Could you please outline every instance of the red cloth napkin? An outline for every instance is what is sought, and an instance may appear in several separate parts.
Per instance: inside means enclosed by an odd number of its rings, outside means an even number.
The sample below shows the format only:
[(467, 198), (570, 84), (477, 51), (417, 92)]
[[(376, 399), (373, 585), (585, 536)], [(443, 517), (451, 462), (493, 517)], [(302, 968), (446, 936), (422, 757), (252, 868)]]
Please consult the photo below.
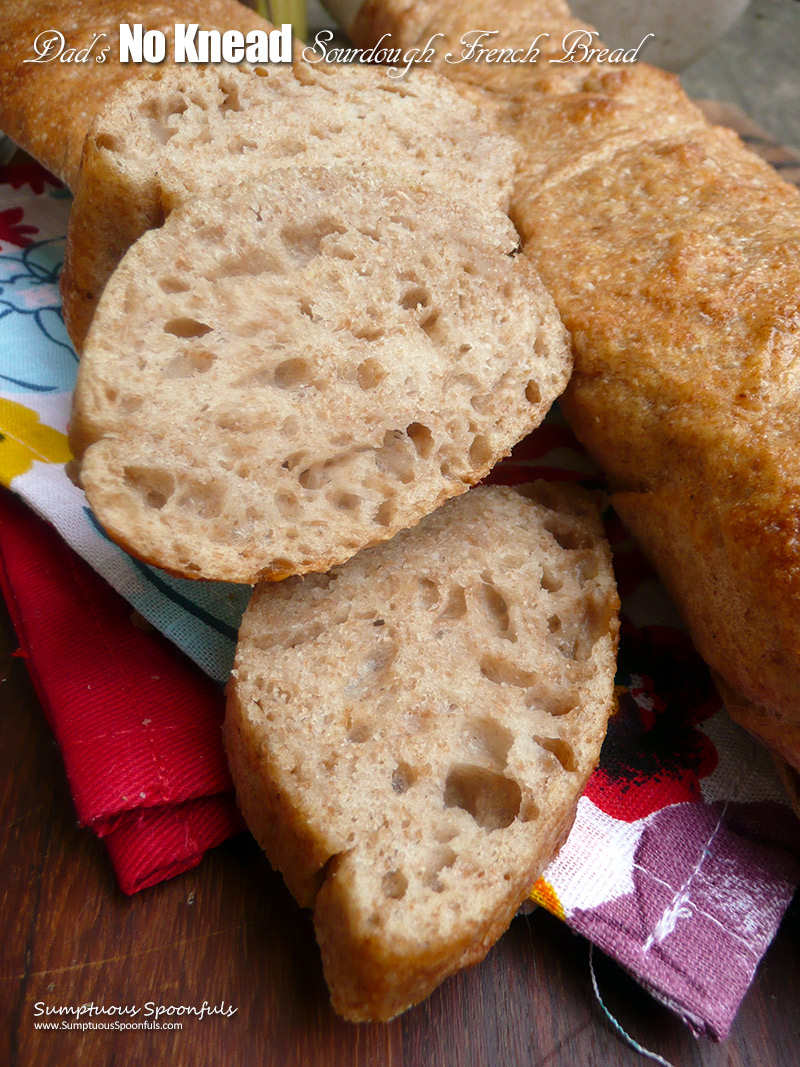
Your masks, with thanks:
[(65, 545), (57, 533), (8, 492), (0, 490), (0, 582), (27, 667), (61, 751), (80, 823), (92, 829), (106, 843), (121, 889), (130, 894), (198, 865), (205, 851), (245, 828), (235, 804), (220, 737), (224, 705), (223, 692), (160, 634), (135, 625), (130, 605)]

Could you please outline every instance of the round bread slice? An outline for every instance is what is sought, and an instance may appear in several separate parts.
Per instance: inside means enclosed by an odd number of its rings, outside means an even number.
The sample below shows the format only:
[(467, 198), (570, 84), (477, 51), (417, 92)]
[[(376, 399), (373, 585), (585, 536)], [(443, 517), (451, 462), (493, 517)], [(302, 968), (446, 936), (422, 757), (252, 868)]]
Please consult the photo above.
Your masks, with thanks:
[(420, 188), (400, 187), (380, 174), (319, 168), (278, 171), (266, 185), (242, 185), (222, 199), (198, 199), (175, 211), (160, 230), (150, 231), (130, 250), (105, 290), (80, 364), (70, 440), (90, 506), (110, 536), (136, 556), (179, 575), (248, 583), (330, 568), (369, 544), (387, 539), (477, 481), (542, 419), (568, 378), (572, 360), (565, 330), (526, 255), (514, 253), (517, 235), (504, 215), (480, 211)]
[(417, 1002), (456, 969), (482, 959), (564, 840), (572, 824), (578, 799), (599, 755), (612, 703), (618, 603), (608, 550), (594, 503), (581, 489), (537, 482), (520, 488), (478, 487), (385, 544), (369, 549), (329, 574), (257, 587), (244, 618), (228, 695), (225, 741), (240, 807), (251, 830), (301, 905), (311, 907), (335, 1010), (352, 1020), (387, 1019)]
[(161, 225), (166, 215), (188, 199), (243, 180), (265, 177), (280, 164), (315, 165), (347, 163), (356, 171), (366, 162), (382, 160), (392, 172), (474, 203), (504, 211), (508, 208), (516, 149), (513, 140), (492, 127), (490, 102), (481, 107), (463, 98), (443, 78), (418, 70), (398, 79), (381, 67), (335, 67), (298, 63), (291, 67), (237, 68), (221, 64), (206, 68), (174, 67), (126, 84), (97, 117), (85, 145), (82, 167), (71, 214), (62, 287), (65, 320), (73, 342), (80, 351), (101, 291), (125, 251), (145, 230)]

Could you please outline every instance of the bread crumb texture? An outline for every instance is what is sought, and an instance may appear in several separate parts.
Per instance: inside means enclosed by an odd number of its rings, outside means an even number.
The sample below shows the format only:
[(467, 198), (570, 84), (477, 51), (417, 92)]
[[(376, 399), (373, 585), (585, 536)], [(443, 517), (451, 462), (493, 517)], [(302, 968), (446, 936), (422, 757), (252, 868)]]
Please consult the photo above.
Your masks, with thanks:
[(447, 975), (484, 957), (570, 829), (579, 795), (599, 755), (612, 699), (618, 604), (609, 553), (591, 497), (576, 488), (539, 483), (517, 489), (480, 486), (384, 544), (365, 551), (331, 573), (257, 587), (243, 622), (228, 699), (225, 739), (240, 805), (250, 827), (300, 903), (313, 908), (325, 972), (336, 1010), (350, 1019), (387, 1019), (426, 996)]
[(163, 224), (164, 216), (193, 197), (228, 188), (245, 179), (266, 180), (280, 166), (346, 164), (352, 171), (381, 162), (392, 174), (485, 207), (505, 211), (508, 206), (516, 152), (515, 142), (492, 126), (493, 105), (468, 101), (443, 79), (420, 70), (400, 79), (390, 77), (385, 69), (298, 64), (242, 70), (221, 64), (206, 68), (179, 66), (127, 84), (97, 116), (87, 142), (71, 215), (62, 285), (65, 320), (76, 347), (80, 351), (100, 293), (126, 249), (146, 230)]
[(199, 198), (174, 211), (160, 229), (147, 232), (126, 255), (105, 291), (87, 340), (76, 389), (70, 439), (90, 505), (107, 532), (131, 553), (179, 575), (245, 582), (329, 569), (367, 545), (389, 538), (479, 479), (540, 421), (566, 383), (571, 365), (567, 334), (526, 255), (516, 253), (516, 234), (507, 217), (369, 172), (332, 168), (278, 170), (266, 185), (243, 183), (221, 198)]

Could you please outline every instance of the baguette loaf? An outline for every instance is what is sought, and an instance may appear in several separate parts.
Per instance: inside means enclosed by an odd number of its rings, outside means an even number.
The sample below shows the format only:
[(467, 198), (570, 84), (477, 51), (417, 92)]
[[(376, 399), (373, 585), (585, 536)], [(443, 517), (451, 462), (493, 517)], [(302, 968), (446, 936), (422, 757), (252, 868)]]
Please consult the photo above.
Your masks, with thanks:
[(126, 249), (145, 231), (161, 224), (170, 211), (191, 198), (248, 178), (265, 180), (277, 165), (326, 165), (344, 161), (356, 170), (379, 157), (395, 174), (473, 202), (507, 211), (510, 194), (515, 146), (512, 139), (498, 133), (480, 110), (435, 75), (424, 72), (399, 79), (388, 76), (382, 68), (336, 67), (298, 63), (292, 67), (276, 66), (242, 70), (221, 65), (203, 69), (175, 67), (126, 85), (99, 114), (88, 137), (71, 217), (62, 286), (65, 321), (74, 344), (80, 351), (100, 293)]
[[(573, 337), (576, 369), (563, 403), (574, 430), (608, 473), (619, 513), (649, 555), (688, 623), (695, 645), (727, 685), (730, 713), (796, 768), (800, 769), (800, 439), (795, 415), (800, 388), (800, 195), (729, 133), (704, 123), (673, 82), (642, 64), (604, 73), (594, 64), (510, 65), (500, 86), (489, 63), (469, 64), (472, 81), (505, 92), (507, 122), (524, 148), (511, 214)], [(472, 24), (500, 29), (500, 41), (520, 41), (552, 28), (556, 39), (565, 10), (553, 3), (483, 1), (457, 11), (439, 0), (367, 0), (352, 28), (361, 45), (390, 30), (405, 46), (416, 42), (419, 21), (431, 28), (451, 27), (439, 54)]]
[(238, 799), (249, 826), (301, 905), (314, 908), (314, 924), (335, 1009), (351, 1020), (387, 1019), (420, 1000), (456, 969), (483, 959), (571, 828), (578, 797), (599, 754), (612, 701), (618, 606), (607, 545), (591, 498), (578, 489), (539, 482), (526, 488), (478, 487), (385, 544), (365, 551), (329, 574), (257, 588), (242, 623), (223, 732)]
[(104, 528), (128, 551), (178, 575), (245, 582), (324, 570), (369, 544), (389, 538), (479, 479), (543, 418), (571, 372), (568, 339), (553, 306), (525, 255), (513, 255), (518, 237), (504, 214), (484, 211), (363, 169), (287, 168), (273, 173), (269, 186), (246, 184), (227, 191), (226, 199), (197, 199), (174, 211), (161, 229), (148, 232), (129, 251), (104, 291), (79, 370), (69, 439), (89, 502)]
[[(255, 12), (232, 0), (81, 0), (0, 0), (0, 26), (3, 30), (0, 51), (0, 129), (74, 190), (76, 184), (84, 140), (97, 112), (121, 84), (153, 70), (149, 64), (119, 63), (119, 23), (141, 24), (145, 31), (161, 30), (169, 40), (167, 55), (171, 56), (175, 22), (197, 23), (204, 29), (253, 31), (273, 28)], [(53, 53), (48, 62), (28, 62), (36, 57), (35, 38), (56, 30), (64, 36), (64, 52), (90, 50), (86, 61), (64, 62)], [(103, 48), (109, 48), (104, 62), (97, 62)]]

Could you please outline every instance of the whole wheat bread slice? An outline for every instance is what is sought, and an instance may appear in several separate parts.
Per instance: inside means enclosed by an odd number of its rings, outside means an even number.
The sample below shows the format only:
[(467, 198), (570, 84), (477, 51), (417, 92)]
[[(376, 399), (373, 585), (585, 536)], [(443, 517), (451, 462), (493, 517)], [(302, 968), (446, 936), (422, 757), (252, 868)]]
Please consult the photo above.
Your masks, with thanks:
[(65, 320), (73, 342), (80, 351), (100, 293), (125, 250), (146, 230), (161, 224), (168, 213), (191, 197), (247, 179), (267, 179), (278, 165), (326, 165), (345, 161), (355, 170), (378, 159), (392, 172), (458, 197), (505, 211), (508, 205), (515, 155), (515, 143), (492, 127), (490, 105), (481, 108), (461, 97), (443, 78), (420, 71), (396, 79), (383, 68), (337, 67), (299, 63), (292, 67), (236, 68), (221, 64), (206, 68), (174, 67), (125, 85), (98, 116), (87, 139), (71, 217), (62, 287)]
[(612, 702), (618, 604), (607, 544), (592, 499), (580, 490), (547, 482), (519, 488), (478, 487), (382, 546), (366, 550), (330, 574), (257, 587), (242, 624), (227, 706), (225, 742), (241, 809), (254, 834), (300, 904), (311, 907), (334, 1007), (349, 1019), (387, 1019), (417, 1002), (454, 970), (482, 959), (569, 832), (580, 793), (598, 757)]
[[(120, 24), (141, 24), (143, 32), (158, 31), (165, 35), (168, 65), (174, 52), (175, 25), (196, 23), (204, 30), (270, 31), (273, 27), (247, 6), (232, 0), (69, 0), (0, 0), (0, 27), (2, 31), (0, 54), (0, 129), (74, 190), (77, 182), (84, 140), (97, 113), (123, 82), (144, 76), (152, 67), (151, 63), (120, 62)], [(56, 30), (64, 35), (64, 52), (90, 56), (88, 61), (61, 61), (53, 50), (48, 61), (31, 62)], [(295, 42), (295, 54), (302, 50)], [(38, 37), (38, 51), (33, 45)]]
[(524, 255), (513, 255), (517, 235), (504, 214), (479, 211), (421, 188), (397, 185), (382, 174), (319, 168), (278, 170), (266, 186), (245, 184), (229, 192), (227, 199), (198, 199), (173, 212), (161, 229), (149, 232), (129, 251), (103, 293), (80, 368), (69, 437), (89, 502), (108, 533), (131, 553), (179, 575), (244, 582), (328, 569), (367, 545), (387, 539), (477, 481), (540, 421), (566, 383), (570, 368), (569, 342), (551, 301)]

